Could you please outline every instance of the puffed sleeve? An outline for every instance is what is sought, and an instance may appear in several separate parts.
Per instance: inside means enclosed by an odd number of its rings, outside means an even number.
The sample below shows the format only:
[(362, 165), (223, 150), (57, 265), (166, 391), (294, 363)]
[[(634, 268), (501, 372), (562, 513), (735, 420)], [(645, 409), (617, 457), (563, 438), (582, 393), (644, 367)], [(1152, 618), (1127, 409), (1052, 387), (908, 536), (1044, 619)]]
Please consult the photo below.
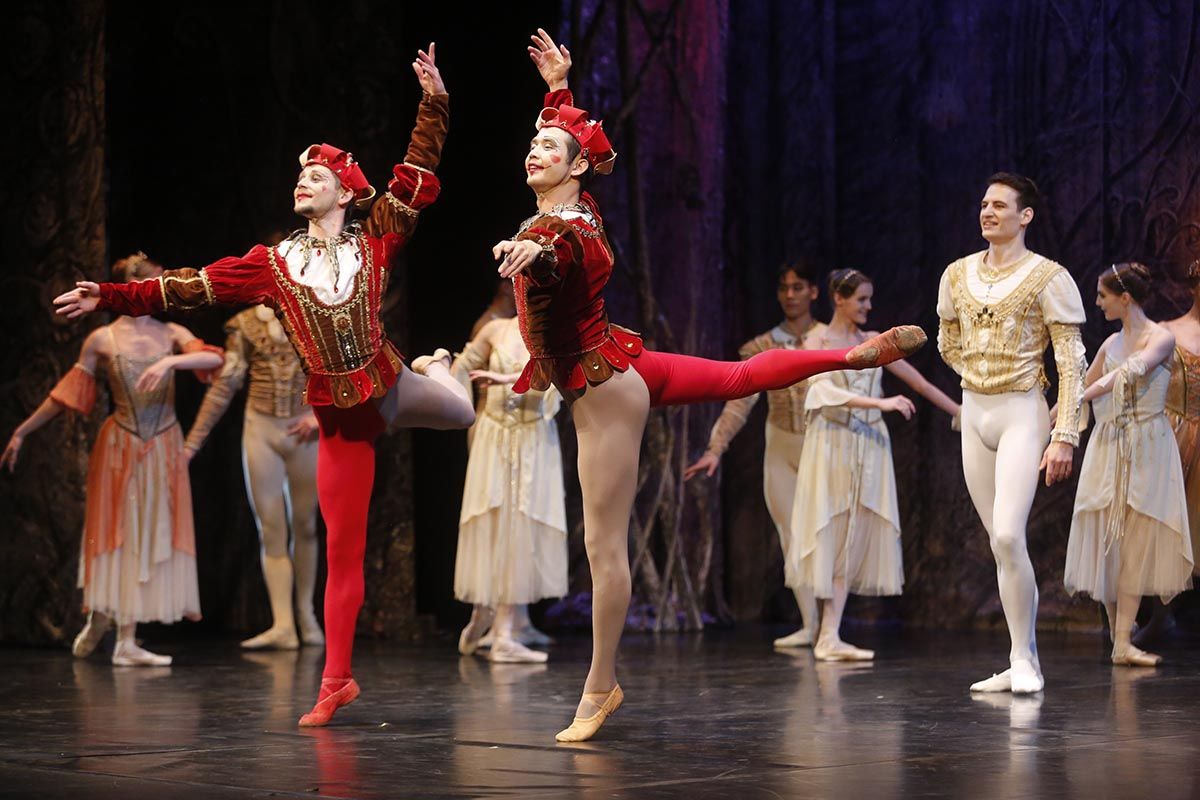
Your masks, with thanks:
[(568, 89), (549, 91), (544, 95), (544, 108), (558, 108), (565, 105), (573, 106), (574, 104), (572, 92)]
[(396, 247), (408, 239), (415, 228), (419, 212), (433, 203), (440, 194), (440, 181), (434, 173), (440, 163), (441, 154), (448, 129), (448, 94), (423, 95), (404, 162), (395, 166), (386, 192), (373, 204), (366, 228), (369, 235), (396, 238), (391, 244)]
[(946, 269), (941, 278), (938, 291), (937, 312), (939, 318), (938, 349), (945, 363), (961, 376), (963, 370), (962, 359), (962, 341), (961, 328), (953, 298), (950, 282), (952, 265)]
[(227, 257), (199, 270), (188, 268), (164, 271), (161, 276), (148, 280), (124, 283), (100, 283), (100, 301), (98, 309), (131, 316), (142, 316), (166, 310), (188, 311), (211, 305), (250, 305), (262, 302), (269, 297), (273, 283), (267, 248), (259, 244), (243, 257)]
[(542, 253), (528, 269), (528, 277), (534, 283), (541, 286), (549, 285), (560, 281), (571, 266), (581, 264), (584, 257), (583, 242), (578, 232), (570, 223), (556, 216), (544, 216), (528, 229), (515, 237), (516, 241), (532, 240), (541, 247)]
[(1086, 353), (1079, 328), (1086, 318), (1078, 288), (1070, 274), (1064, 268), (1050, 280), (1039, 296), (1042, 313), (1050, 335), (1058, 376), (1058, 416), (1051, 437), (1051, 442), (1064, 442), (1078, 447), (1081, 429), (1086, 424), (1081, 407), (1085, 376), (1087, 369)]
[(50, 392), (50, 397), (61, 405), (72, 411), (82, 414), (88, 414), (94, 406), (97, 395), (96, 382), (92, 371), (80, 363), (76, 363), (60, 380)]

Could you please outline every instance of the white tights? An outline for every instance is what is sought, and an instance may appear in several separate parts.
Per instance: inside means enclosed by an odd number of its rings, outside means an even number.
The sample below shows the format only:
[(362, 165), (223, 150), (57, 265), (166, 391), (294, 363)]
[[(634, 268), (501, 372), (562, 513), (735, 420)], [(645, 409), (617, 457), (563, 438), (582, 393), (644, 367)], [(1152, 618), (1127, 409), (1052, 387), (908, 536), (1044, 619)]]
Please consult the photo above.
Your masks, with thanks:
[[(792, 433), (767, 423), (765, 431), (764, 472), (764, 495), (769, 514), (776, 527), (779, 536), (785, 565), (789, 563), (789, 552), (792, 540), (790, 525), (798, 475), (799, 462), (804, 440), (803, 433)], [(815, 632), (818, 623), (816, 598), (811, 587), (793, 588), (802, 619), (801, 625)]]
[(1040, 674), (1035, 635), (1038, 595), (1037, 584), (1027, 549), (1026, 526), (1039, 479), (1039, 464), (1049, 440), (1050, 423), (1047, 405), (1039, 387), (1026, 392), (985, 395), (964, 390), (962, 409), (962, 450), (965, 477), (970, 496), (988, 534), (996, 565), (1000, 596), (1011, 639), (1010, 660), (1028, 659)]

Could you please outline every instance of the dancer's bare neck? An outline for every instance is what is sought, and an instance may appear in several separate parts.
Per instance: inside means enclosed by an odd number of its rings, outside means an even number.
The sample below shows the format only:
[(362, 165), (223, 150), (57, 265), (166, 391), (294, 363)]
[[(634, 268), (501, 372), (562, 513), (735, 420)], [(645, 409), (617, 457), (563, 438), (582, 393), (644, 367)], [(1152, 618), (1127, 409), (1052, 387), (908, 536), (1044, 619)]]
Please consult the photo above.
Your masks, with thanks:
[(1028, 254), (1028, 250), (1025, 245), (1023, 234), (1002, 242), (994, 242), (990, 243), (985, 259), (989, 267), (994, 270), (999, 270), (1011, 265)]

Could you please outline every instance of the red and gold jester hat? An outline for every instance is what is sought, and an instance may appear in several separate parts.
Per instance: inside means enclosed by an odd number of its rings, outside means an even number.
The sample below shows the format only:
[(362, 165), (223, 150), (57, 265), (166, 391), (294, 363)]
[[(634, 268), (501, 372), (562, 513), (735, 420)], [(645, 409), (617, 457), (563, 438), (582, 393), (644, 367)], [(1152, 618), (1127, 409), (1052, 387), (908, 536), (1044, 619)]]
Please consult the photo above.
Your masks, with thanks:
[(375, 190), (370, 184), (358, 163), (350, 152), (343, 151), (327, 143), (311, 145), (300, 154), (299, 159), (301, 166), (320, 165), (326, 167), (341, 181), (342, 185), (350, 189), (354, 194), (356, 204), (364, 204), (375, 196)]
[(556, 108), (547, 107), (540, 113), (536, 125), (538, 131), (544, 127), (555, 127), (563, 130), (576, 139), (581, 148), (581, 155), (588, 161), (595, 174), (606, 175), (611, 173), (617, 155), (602, 128), (602, 122), (589, 120), (587, 111), (568, 105), (563, 105)]

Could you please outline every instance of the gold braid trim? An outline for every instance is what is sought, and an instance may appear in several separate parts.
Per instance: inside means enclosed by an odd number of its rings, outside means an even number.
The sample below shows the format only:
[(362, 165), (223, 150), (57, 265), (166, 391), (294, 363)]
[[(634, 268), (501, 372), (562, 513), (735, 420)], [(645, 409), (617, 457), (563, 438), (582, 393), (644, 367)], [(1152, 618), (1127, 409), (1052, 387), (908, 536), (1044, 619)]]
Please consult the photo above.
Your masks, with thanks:
[(411, 217), (416, 218), (419, 214), (418, 210), (400, 201), (391, 192), (387, 192), (383, 195), (389, 203), (398, 211)]
[(1087, 368), (1086, 355), (1078, 325), (1065, 323), (1051, 323), (1047, 326), (1050, 333), (1058, 375), (1058, 417), (1051, 435), (1051, 442), (1064, 442), (1078, 448), (1083, 418), (1082, 411), (1082, 401), (1084, 377)]
[[(173, 306), (181, 310), (193, 310), (215, 303), (214, 294), (209, 280), (205, 272), (201, 270), (187, 277), (181, 277), (167, 273), (159, 278), (161, 291), (165, 310)], [(198, 299), (193, 302), (186, 299), (189, 295), (194, 295), (199, 298), (200, 293), (195, 291), (198, 283), (204, 299)], [(181, 270), (181, 272), (193, 272), (190, 270)], [(169, 302), (169, 298), (173, 299), (173, 303)]]

